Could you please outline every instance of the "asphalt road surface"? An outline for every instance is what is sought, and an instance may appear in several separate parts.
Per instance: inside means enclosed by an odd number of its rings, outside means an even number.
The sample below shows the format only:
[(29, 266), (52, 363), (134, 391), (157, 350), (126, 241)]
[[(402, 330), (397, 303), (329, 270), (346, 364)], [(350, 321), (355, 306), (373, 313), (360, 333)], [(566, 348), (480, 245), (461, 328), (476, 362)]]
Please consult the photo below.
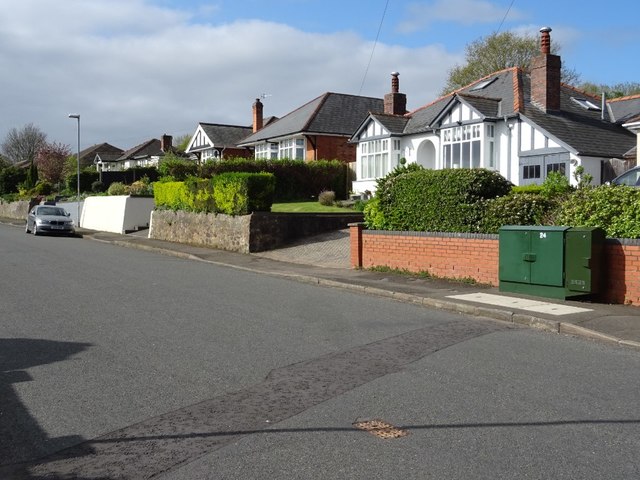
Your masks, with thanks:
[[(389, 300), (74, 238), (29, 237), (16, 228), (0, 225), (0, 479), (64, 478), (91, 479), (353, 479), (640, 478), (640, 355), (637, 351), (462, 316)], [(353, 427), (356, 422), (382, 419), (393, 427), (387, 439)]]

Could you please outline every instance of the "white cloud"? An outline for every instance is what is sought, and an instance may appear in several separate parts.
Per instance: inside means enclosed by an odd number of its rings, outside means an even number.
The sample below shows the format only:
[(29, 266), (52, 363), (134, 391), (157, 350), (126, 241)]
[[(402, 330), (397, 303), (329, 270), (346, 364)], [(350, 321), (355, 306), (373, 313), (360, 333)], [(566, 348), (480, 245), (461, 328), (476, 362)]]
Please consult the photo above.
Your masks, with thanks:
[[(0, 78), (3, 114), (0, 118), (0, 142), (11, 128), (33, 123), (48, 135), (49, 140), (75, 145), (76, 125), (67, 118), (69, 112), (81, 113), (82, 148), (105, 141), (125, 149), (165, 133), (177, 135), (193, 132), (199, 121), (250, 125), (251, 104), (262, 93), (271, 94), (265, 100), (265, 115), (281, 116), (327, 91), (358, 94), (373, 44), (352, 33), (310, 34), (285, 25), (259, 21), (244, 21), (216, 26), (192, 23), (189, 14), (151, 6), (140, 0), (108, 0), (49, 2), (34, 0), (13, 0), (0, 19), (0, 68), (4, 73)], [(410, 48), (378, 44), (362, 94), (381, 97), (390, 90), (390, 71), (401, 71), (401, 91), (407, 94), (409, 107), (415, 108), (432, 100), (443, 85), (448, 70), (458, 59), (448, 54), (441, 45)]]
[[(437, 0), (433, 2), (424, 2), (409, 4), (407, 11), (408, 19), (400, 23), (398, 28), (401, 33), (412, 33), (428, 27), (433, 23), (442, 21), (465, 25), (471, 25), (481, 23), (499, 23), (505, 15), (506, 11), (504, 6), (499, 6), (492, 2), (483, 0)], [(511, 8), (508, 18), (512, 20), (520, 18), (521, 14), (518, 10)]]

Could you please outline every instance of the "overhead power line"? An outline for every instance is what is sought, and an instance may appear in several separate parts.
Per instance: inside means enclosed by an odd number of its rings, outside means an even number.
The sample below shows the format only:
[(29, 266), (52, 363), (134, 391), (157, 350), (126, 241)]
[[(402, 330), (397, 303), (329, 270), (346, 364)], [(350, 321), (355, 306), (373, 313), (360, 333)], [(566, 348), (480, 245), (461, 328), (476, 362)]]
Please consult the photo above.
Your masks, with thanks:
[(372, 50), (362, 81), (358, 95), (359, 93), (359, 96), (362, 92), (366, 79), (374, 54), (381, 30), (386, 13), (389, 4), (389, 0), (386, 0), (385, 6), (379, 26)]

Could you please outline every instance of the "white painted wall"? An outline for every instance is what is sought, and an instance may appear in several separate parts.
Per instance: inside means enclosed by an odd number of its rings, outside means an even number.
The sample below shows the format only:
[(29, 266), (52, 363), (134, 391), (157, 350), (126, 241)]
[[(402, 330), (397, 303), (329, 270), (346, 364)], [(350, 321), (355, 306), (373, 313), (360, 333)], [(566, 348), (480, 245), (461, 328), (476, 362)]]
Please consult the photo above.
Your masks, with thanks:
[(81, 227), (86, 229), (124, 234), (124, 232), (149, 227), (151, 213), (155, 207), (154, 199), (146, 197), (115, 196), (86, 197), (81, 217)]

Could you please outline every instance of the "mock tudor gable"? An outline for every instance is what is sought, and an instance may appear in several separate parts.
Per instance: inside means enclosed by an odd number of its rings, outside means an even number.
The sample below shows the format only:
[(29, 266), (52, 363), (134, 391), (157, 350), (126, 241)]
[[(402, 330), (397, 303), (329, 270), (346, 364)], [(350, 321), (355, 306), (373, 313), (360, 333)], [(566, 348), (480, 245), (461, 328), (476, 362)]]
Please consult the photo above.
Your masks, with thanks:
[(627, 119), (634, 105), (633, 99), (602, 111), (598, 99), (560, 82), (561, 57), (550, 54), (550, 28), (542, 28), (541, 33), (541, 53), (533, 61), (530, 76), (518, 68), (509, 68), (489, 75), (407, 114), (370, 114), (361, 124), (350, 140), (357, 144), (356, 180), (353, 188), (355, 192), (374, 191), (377, 179), (385, 175), (404, 159), (431, 169), (456, 168), (484, 168), (497, 171), (516, 185), (541, 184), (550, 172), (559, 172), (575, 183), (574, 170), (581, 165), (593, 178), (596, 185), (616, 176), (611, 166), (634, 146), (635, 140), (632, 134), (613, 118), (609, 112), (614, 111)]

